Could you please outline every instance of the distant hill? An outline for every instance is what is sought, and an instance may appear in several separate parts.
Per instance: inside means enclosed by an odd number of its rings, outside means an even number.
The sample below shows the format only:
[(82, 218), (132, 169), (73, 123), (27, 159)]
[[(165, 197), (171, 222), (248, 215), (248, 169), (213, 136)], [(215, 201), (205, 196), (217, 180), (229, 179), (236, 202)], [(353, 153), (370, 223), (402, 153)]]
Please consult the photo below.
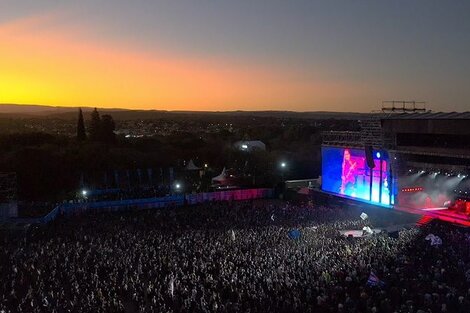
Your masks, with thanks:
[(41, 114), (45, 112), (49, 112), (54, 109), (53, 107), (36, 105), (26, 105), (6, 104), (0, 104), (0, 113), (17, 114)]
[[(208, 111), (176, 111), (154, 110), (138, 110), (116, 109), (109, 109), (99, 108), (100, 112), (110, 114), (117, 120), (152, 119), (159, 119), (186, 118), (191, 117), (195, 119), (206, 117), (212, 117), (216, 118), (225, 117), (252, 117), (275, 118), (312, 119), (360, 119), (370, 115), (366, 113), (336, 112), (327, 112), (321, 111), (313, 112), (273, 111), (222, 111), (218, 112)], [(58, 107), (41, 105), (0, 104), (0, 117), (21, 118), (41, 117), (46, 118), (76, 119), (78, 107)], [(93, 108), (83, 107), (83, 112), (90, 112)]]
[[(78, 107), (62, 107), (43, 105), (30, 105), (8, 104), (0, 104), (0, 113), (15, 114), (40, 115), (62, 114), (66, 113), (77, 112)], [(122, 109), (99, 109), (105, 111), (122, 111)], [(94, 108), (84, 107), (83, 110), (86, 111), (90, 111)]]

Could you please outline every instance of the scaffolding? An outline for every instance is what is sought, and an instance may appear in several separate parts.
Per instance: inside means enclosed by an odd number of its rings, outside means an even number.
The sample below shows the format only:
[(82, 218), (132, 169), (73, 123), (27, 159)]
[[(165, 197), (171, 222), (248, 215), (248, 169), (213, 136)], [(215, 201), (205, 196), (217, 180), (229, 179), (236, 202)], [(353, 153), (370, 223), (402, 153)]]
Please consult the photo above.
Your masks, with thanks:
[(392, 145), (392, 141), (390, 137), (383, 133), (380, 117), (372, 119), (367, 119), (359, 121), (361, 129), (360, 131), (334, 131), (322, 132), (323, 145), (337, 146), (360, 147), (364, 147), (369, 146), (375, 149), (381, 149), (388, 148)]
[(353, 131), (326, 131), (322, 133), (322, 139), (323, 145), (338, 146), (356, 146), (361, 147), (362, 145), (361, 136), (361, 132)]
[(418, 101), (412, 100), (413, 101), (395, 100), (392, 100), (388, 101), (383, 101), (382, 104), (382, 112), (387, 113), (406, 113), (411, 112), (415, 113), (422, 112), (426, 112), (426, 102), (422, 101)]
[(359, 121), (361, 129), (361, 140), (364, 146), (369, 146), (375, 149), (379, 149), (390, 148), (393, 144), (393, 139), (391, 135), (383, 132), (381, 120), (380, 118), (376, 118), (372, 119), (363, 120)]

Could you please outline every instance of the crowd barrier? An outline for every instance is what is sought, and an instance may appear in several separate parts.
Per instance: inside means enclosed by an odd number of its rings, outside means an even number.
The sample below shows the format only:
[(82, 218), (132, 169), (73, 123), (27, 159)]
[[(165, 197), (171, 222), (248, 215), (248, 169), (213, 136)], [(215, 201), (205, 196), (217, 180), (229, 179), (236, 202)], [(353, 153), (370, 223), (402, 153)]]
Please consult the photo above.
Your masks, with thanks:
[(171, 207), (217, 201), (236, 201), (256, 199), (269, 198), (273, 197), (273, 190), (268, 188), (260, 188), (256, 189), (250, 189), (212, 192), (183, 195), (175, 195), (157, 198), (137, 199), (92, 202), (74, 203), (65, 203), (59, 205), (46, 215), (40, 218), (30, 218), (20, 219), (24, 223), (48, 223), (52, 221), (60, 215), (77, 215), (87, 211), (123, 211), (133, 209), (157, 209)]
[(188, 204), (194, 204), (213, 201), (229, 201), (236, 200), (234, 201), (255, 199), (272, 197), (272, 189), (245, 189), (243, 190), (238, 190), (224, 191), (194, 194), (186, 195), (186, 200)]

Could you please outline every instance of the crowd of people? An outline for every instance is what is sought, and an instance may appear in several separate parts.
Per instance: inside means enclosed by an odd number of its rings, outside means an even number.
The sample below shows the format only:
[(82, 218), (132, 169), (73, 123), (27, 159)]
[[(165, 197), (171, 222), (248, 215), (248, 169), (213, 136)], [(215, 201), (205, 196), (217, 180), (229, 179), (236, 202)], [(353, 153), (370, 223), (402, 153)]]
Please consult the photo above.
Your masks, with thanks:
[[(60, 218), (48, 225), (31, 229), (24, 233), (5, 236), (0, 240), (0, 313), (19, 312), (278, 312), (385, 313), (470, 312), (470, 242), (466, 230), (452, 225), (437, 223), (401, 230), (398, 236), (390, 236), (385, 232), (364, 238), (344, 238), (338, 230), (383, 226), (387, 223), (398, 223), (392, 210), (370, 211), (368, 220), (359, 218), (361, 209), (317, 205), (310, 203), (290, 203), (278, 200), (255, 200), (240, 202), (211, 203), (173, 209), (119, 213), (89, 213), (71, 218)], [(442, 244), (434, 247), (425, 238), (430, 232), (442, 238)], [(373, 285), (366, 283), (373, 272), (381, 282)], [(302, 234), (296, 240), (288, 235), (293, 228)]]

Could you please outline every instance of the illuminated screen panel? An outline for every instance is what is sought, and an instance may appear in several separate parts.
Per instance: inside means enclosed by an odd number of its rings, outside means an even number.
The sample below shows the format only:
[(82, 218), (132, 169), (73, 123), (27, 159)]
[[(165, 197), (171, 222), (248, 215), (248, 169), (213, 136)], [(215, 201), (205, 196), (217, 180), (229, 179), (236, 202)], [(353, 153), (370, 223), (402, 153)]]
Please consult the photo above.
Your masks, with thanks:
[(322, 189), (326, 191), (373, 202), (385, 204), (390, 204), (389, 175), (388, 167), (389, 167), (388, 157), (384, 152), (373, 151), (374, 162), (375, 166), (372, 170), (368, 168), (364, 150), (356, 149), (329, 147), (322, 147)]

